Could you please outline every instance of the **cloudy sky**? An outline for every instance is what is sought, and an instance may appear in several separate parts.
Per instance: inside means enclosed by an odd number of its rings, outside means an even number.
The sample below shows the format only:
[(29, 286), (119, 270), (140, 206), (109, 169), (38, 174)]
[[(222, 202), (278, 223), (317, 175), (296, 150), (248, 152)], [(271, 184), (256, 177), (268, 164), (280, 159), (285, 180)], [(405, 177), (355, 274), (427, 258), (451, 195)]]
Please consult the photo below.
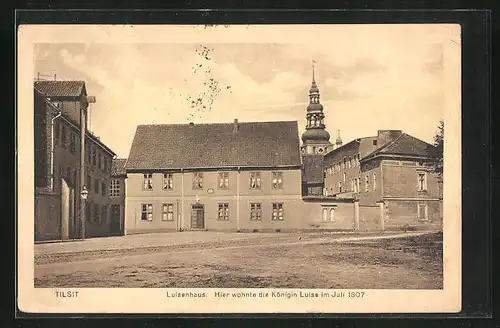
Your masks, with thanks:
[[(284, 38), (282, 42), (250, 42), (241, 34), (241, 42), (233, 39), (227, 42), (201, 38), (192, 42), (152, 42), (150, 36), (144, 43), (135, 39), (131, 42), (66, 42), (36, 43), (34, 49), (34, 74), (57, 75), (57, 79), (86, 80), (88, 94), (96, 96), (96, 103), (91, 105), (91, 130), (121, 157), (127, 157), (137, 124), (170, 123), (232, 122), (234, 118), (245, 121), (297, 120), (302, 133), (305, 122), (305, 115), (312, 72), (312, 60), (316, 61), (316, 77), (325, 111), (327, 129), (334, 140), (339, 129), (344, 142), (360, 137), (375, 135), (378, 129), (400, 129), (430, 143), (442, 116), (445, 90), (444, 66), (447, 60), (443, 45), (449, 36), (446, 29), (438, 25), (340, 26), (311, 30), (296, 41)], [(234, 27), (211, 27), (229, 30)]]

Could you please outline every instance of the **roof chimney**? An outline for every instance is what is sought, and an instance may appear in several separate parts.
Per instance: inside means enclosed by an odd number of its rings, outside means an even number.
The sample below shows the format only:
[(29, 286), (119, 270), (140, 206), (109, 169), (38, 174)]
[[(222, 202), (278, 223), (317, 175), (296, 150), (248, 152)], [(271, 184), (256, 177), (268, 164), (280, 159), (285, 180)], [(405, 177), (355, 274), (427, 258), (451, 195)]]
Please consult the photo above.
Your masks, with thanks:
[(238, 119), (235, 118), (234, 120), (233, 131), (235, 133), (238, 131), (239, 127), (238, 123)]
[(380, 147), (395, 139), (401, 135), (402, 134), (402, 130), (378, 130), (377, 137), (377, 141), (376, 146)]

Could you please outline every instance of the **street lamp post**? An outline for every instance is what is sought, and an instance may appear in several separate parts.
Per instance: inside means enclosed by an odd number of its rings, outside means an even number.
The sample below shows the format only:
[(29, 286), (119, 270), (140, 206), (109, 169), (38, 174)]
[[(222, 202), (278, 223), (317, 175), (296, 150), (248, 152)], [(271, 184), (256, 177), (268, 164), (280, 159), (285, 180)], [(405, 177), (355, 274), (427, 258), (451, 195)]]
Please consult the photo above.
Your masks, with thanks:
[(85, 210), (86, 202), (88, 195), (88, 191), (86, 187), (87, 186), (83, 186), (81, 192), (81, 207), (80, 211), (81, 237), (82, 240), (85, 239), (86, 235), (85, 228)]

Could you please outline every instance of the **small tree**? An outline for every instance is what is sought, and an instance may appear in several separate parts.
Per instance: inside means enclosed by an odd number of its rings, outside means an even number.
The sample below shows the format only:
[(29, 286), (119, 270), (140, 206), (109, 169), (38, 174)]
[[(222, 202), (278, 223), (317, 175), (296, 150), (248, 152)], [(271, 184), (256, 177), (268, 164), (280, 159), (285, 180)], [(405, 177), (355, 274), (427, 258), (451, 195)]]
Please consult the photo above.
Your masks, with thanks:
[(444, 121), (440, 119), (439, 123), (438, 128), (434, 137), (434, 145), (436, 148), (436, 162), (434, 166), (434, 172), (438, 173), (441, 178), (443, 174), (443, 166), (444, 144)]

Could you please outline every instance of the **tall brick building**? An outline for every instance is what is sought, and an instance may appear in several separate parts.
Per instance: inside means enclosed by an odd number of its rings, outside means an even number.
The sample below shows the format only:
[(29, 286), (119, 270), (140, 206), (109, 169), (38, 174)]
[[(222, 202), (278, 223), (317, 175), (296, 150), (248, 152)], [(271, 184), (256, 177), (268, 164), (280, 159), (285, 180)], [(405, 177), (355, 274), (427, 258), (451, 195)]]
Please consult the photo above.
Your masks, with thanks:
[[(34, 81), (34, 130), (35, 160), (35, 240), (79, 238), (81, 233), (80, 214), (80, 193), (84, 183), (90, 191), (86, 208), (86, 236), (100, 236), (109, 234), (109, 223), (108, 212), (109, 194), (108, 187), (112, 159), (116, 154), (87, 129), (89, 103), (94, 99), (88, 97), (84, 81)], [(85, 144), (87, 152), (82, 152), (82, 144)], [(85, 143), (81, 143), (83, 135)]]

